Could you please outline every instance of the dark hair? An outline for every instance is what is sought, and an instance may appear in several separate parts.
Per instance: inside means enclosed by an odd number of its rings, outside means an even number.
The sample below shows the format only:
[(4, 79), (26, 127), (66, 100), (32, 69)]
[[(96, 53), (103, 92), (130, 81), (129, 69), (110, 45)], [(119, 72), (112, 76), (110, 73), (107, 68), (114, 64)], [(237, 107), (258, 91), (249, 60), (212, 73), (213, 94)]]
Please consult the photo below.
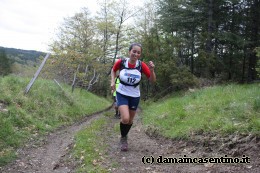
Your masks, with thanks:
[(134, 46), (139, 46), (141, 49), (142, 52), (142, 45), (139, 43), (132, 43), (129, 48), (129, 51), (131, 51)]

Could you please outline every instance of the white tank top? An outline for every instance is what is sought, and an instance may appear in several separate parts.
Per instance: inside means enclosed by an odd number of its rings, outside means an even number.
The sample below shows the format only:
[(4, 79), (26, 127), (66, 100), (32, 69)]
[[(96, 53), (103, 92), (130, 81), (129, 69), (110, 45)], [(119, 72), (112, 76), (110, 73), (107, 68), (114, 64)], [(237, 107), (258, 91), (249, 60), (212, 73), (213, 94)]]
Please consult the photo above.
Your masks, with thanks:
[[(117, 92), (124, 95), (134, 97), (140, 97), (140, 90), (139, 85), (135, 86), (131, 86), (139, 83), (141, 79), (141, 72), (137, 69), (134, 68), (132, 69), (128, 67), (129, 58), (127, 58), (124, 65), (125, 67), (120, 71), (119, 76), (120, 80), (127, 85), (120, 83), (117, 89)], [(139, 65), (139, 61), (137, 61), (135, 67), (137, 67), (142, 64), (140, 63)]]

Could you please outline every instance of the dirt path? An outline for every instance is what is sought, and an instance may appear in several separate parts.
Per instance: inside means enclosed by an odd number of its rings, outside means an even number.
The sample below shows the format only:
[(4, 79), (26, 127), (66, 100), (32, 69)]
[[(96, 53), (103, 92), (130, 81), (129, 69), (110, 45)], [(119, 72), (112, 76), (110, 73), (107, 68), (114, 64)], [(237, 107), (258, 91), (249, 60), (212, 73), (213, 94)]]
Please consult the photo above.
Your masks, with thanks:
[[(114, 160), (113, 165), (118, 165), (109, 169), (116, 173), (129, 172), (135, 173), (140, 172), (145, 172), (162, 173), (167, 172), (171, 173), (176, 172), (176, 173), (187, 172), (193, 173), (195, 172), (204, 173), (235, 172), (233, 173), (241, 172), (260, 173), (260, 154), (259, 149), (260, 145), (259, 138), (253, 137), (247, 137), (247, 142), (241, 143), (246, 137), (236, 141), (233, 144), (237, 146), (230, 150), (231, 143), (228, 143), (221, 145), (217, 143), (218, 139), (214, 142), (206, 146), (203, 142), (174, 141), (165, 139), (160, 137), (153, 132), (148, 136), (144, 129), (139, 116), (137, 116), (134, 123), (133, 127), (129, 133), (128, 143), (129, 143), (129, 152), (120, 152), (119, 140), (120, 138), (119, 134), (115, 135), (111, 133), (107, 134), (110, 147), (108, 151), (110, 158)], [(201, 158), (210, 157), (225, 157), (225, 154), (230, 156), (242, 151), (245, 155), (249, 156), (251, 160), (251, 164), (211, 164), (207, 163), (203, 164), (188, 164), (182, 163), (174, 164), (156, 163), (156, 159), (160, 158), (159, 156), (163, 156), (161, 158), (178, 158), (189, 157), (194, 158), (203, 157)], [(154, 163), (150, 164), (148, 163), (144, 164), (142, 159), (144, 156), (148, 159), (154, 157)], [(119, 120), (115, 119), (111, 120), (111, 124), (119, 123)], [(202, 141), (207, 140), (202, 137)], [(158, 159), (159, 162), (164, 159)], [(229, 137), (233, 139), (233, 135)], [(236, 156), (240, 158), (242, 157)]]
[[(216, 137), (207, 137), (199, 136), (200, 140), (188, 141), (171, 141), (157, 136), (155, 132), (151, 132), (148, 136), (143, 127), (140, 116), (137, 116), (128, 137), (129, 148), (129, 152), (121, 152), (119, 146), (119, 141), (120, 137), (119, 132), (115, 132), (115, 126), (119, 124), (119, 120), (108, 116), (109, 125), (103, 133), (106, 141), (108, 145), (106, 161), (104, 165), (109, 171), (117, 173), (128, 172), (152, 172), (156, 173), (167, 172), (203, 172), (207, 173), (224, 172), (245, 172), (256, 173), (260, 172), (260, 155), (259, 151), (260, 145), (259, 138), (252, 136), (241, 137), (235, 140), (236, 136), (231, 136), (227, 139), (216, 139)], [(36, 144), (31, 144), (19, 151), (19, 159), (1, 170), (0, 172), (7, 173), (66, 173), (73, 172), (78, 163), (68, 162), (64, 161), (73, 145), (73, 138), (76, 133), (90, 124), (94, 120), (104, 116), (101, 114), (96, 114), (86, 118), (79, 123), (74, 124), (71, 126), (58, 130)], [(182, 163), (176, 164), (154, 163), (150, 164), (141, 162), (144, 157), (147, 162), (153, 157), (157, 162), (160, 155), (163, 158), (177, 158), (190, 157), (195, 158), (200, 157), (204, 158), (209, 157), (224, 157), (225, 154), (234, 157), (240, 158), (244, 155), (250, 157), (250, 164), (190, 164)], [(113, 111), (109, 110), (112, 115)], [(208, 141), (207, 145), (204, 141)]]
[(91, 116), (85, 118), (79, 122), (67, 127), (63, 127), (55, 132), (50, 134), (45, 138), (35, 142), (33, 142), (22, 149), (18, 151), (19, 159), (3, 168), (0, 172), (5, 173), (67, 173), (72, 172), (76, 165), (67, 162), (64, 163), (63, 159), (69, 152), (73, 145), (73, 139), (76, 133), (84, 128), (90, 124), (94, 120), (101, 117), (102, 115), (100, 112)]

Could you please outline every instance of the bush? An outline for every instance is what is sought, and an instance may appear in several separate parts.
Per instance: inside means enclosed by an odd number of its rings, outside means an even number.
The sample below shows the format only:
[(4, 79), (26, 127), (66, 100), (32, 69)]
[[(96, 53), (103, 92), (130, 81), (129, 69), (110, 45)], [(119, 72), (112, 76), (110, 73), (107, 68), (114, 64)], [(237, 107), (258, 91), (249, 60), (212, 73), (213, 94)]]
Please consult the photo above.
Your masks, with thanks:
[(173, 86), (173, 87), (175, 90), (179, 90), (188, 89), (189, 88), (198, 86), (199, 82), (197, 78), (192, 74), (186, 66), (180, 66), (182, 67), (177, 67), (173, 69), (172, 74), (170, 76), (170, 81)]

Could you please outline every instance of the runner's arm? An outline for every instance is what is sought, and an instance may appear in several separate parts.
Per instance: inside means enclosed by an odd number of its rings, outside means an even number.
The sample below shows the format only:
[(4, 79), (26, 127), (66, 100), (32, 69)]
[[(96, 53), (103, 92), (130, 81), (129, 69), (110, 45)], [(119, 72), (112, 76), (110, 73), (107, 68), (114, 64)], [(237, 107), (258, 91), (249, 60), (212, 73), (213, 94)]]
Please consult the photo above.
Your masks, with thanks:
[(119, 70), (121, 62), (121, 59), (117, 61), (116, 62), (111, 70), (111, 90), (114, 92), (116, 90), (115, 85), (116, 76), (116, 72)]
[(116, 73), (113, 69), (112, 67), (111, 72), (111, 89), (113, 93), (115, 90), (115, 83)]
[(142, 67), (143, 71), (142, 69), (143, 72), (146, 76), (151, 82), (155, 82), (156, 80), (156, 76), (154, 70), (154, 65), (152, 61), (149, 61), (149, 62), (148, 66), (146, 63), (142, 62)]

